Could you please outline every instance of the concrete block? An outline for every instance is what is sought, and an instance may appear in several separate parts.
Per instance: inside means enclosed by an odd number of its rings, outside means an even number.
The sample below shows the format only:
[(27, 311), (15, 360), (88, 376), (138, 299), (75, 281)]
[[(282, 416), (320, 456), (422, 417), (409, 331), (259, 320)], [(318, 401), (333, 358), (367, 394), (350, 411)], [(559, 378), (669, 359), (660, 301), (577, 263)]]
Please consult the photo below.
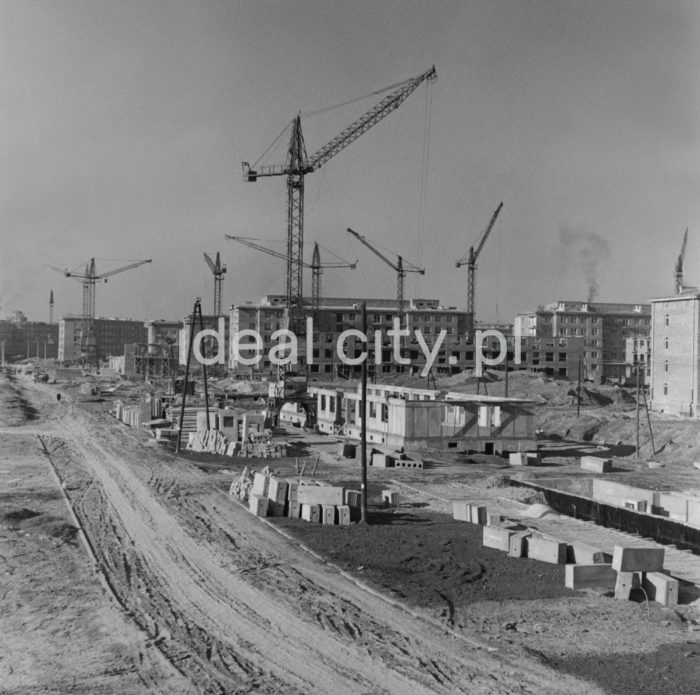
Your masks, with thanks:
[(651, 572), (657, 572), (663, 570), (664, 554), (664, 548), (648, 547), (633, 547), (616, 545), (613, 552), (612, 567), (619, 572), (634, 572), (638, 571)]
[(389, 468), (394, 467), (394, 461), (393, 457), (383, 453), (379, 452), (374, 452), (371, 457), (370, 464), (372, 467), (379, 468)]
[(469, 522), (471, 520), (470, 507), (469, 503), (465, 501), (459, 500), (455, 500), (452, 502), (453, 516), (454, 520)]
[(612, 568), (611, 564), (594, 564), (590, 565), (573, 564), (565, 566), (565, 587), (576, 590), (599, 587), (609, 590), (614, 590), (617, 577), (617, 573)]
[(648, 596), (649, 600), (653, 600), (665, 606), (675, 606), (678, 602), (679, 583), (677, 579), (659, 572), (648, 572), (642, 574), (642, 587)]
[(267, 513), (268, 516), (276, 517), (280, 517), (284, 516), (285, 510), (285, 502), (279, 502), (272, 499), (268, 498)]
[(351, 525), (351, 508), (347, 505), (340, 505), (337, 507), (338, 523), (340, 525)]
[(395, 507), (399, 507), (399, 493), (389, 490), (382, 490), (382, 501), (386, 506)]
[(267, 516), (268, 506), (268, 498), (265, 496), (259, 496), (251, 493), (249, 496), (249, 511), (257, 516), (263, 517)]
[(327, 504), (334, 505), (343, 504), (344, 499), (344, 489), (341, 487), (313, 485), (299, 485), (297, 492), (297, 500), (301, 503), (317, 505)]
[(291, 518), (299, 519), (301, 512), (301, 506), (299, 502), (295, 500), (296, 501), (288, 501), (288, 516)]
[(487, 510), (486, 506), (478, 505), (470, 505), (470, 519), (471, 523), (485, 526), (487, 521)]
[(640, 584), (639, 579), (636, 572), (624, 572), (618, 571), (614, 589), (614, 595), (616, 599), (623, 600), (629, 600), (631, 591), (634, 588), (638, 587)]
[(579, 565), (587, 565), (602, 564), (611, 562), (612, 556), (599, 549), (579, 542), (575, 542), (567, 545), (567, 563)]
[(321, 505), (321, 520), (324, 525), (335, 525), (336, 511), (336, 505)]
[(511, 538), (516, 533), (511, 530), (502, 527), (484, 526), (483, 529), (483, 546), (503, 551), (504, 552), (509, 552)]
[(272, 477), (269, 482), (267, 495), (269, 499), (283, 503), (287, 500), (288, 486), (288, 482)]
[(567, 543), (555, 540), (540, 538), (533, 536), (528, 540), (527, 547), (527, 557), (533, 559), (554, 564), (565, 564), (567, 551)]
[(527, 465), (538, 465), (541, 461), (539, 452), (527, 452), (526, 457)]
[(251, 494), (260, 497), (266, 497), (268, 492), (268, 488), (270, 479), (270, 476), (257, 472), (254, 475), (253, 485), (251, 490)]
[(515, 452), (509, 454), (509, 464), (512, 466), (524, 466), (528, 465), (528, 460), (526, 452)]
[(629, 509), (635, 511), (646, 513), (647, 511), (647, 501), (643, 499), (628, 499), (624, 501), (623, 505), (625, 509)]
[(411, 469), (423, 469), (424, 465), (423, 461), (419, 460), (411, 459), (396, 459), (393, 464), (394, 468)]
[(503, 523), (504, 519), (502, 515), (495, 513), (487, 513), (486, 525), (491, 526), (499, 526)]
[(321, 506), (315, 504), (301, 503), (301, 516), (302, 520), (308, 521), (314, 523), (319, 523), (320, 521)]
[(605, 459), (594, 456), (581, 456), (580, 463), (581, 469), (597, 473), (606, 473), (612, 471), (612, 459)]
[(509, 539), (509, 544), (508, 553), (509, 557), (515, 557), (517, 558), (526, 556), (526, 544), (528, 539), (532, 537), (532, 532), (526, 531), (521, 531), (517, 532), (513, 532)]
[(298, 501), (298, 493), (299, 483), (297, 480), (293, 480), (287, 479), (286, 481), (288, 486), (287, 491), (287, 497), (288, 501)]

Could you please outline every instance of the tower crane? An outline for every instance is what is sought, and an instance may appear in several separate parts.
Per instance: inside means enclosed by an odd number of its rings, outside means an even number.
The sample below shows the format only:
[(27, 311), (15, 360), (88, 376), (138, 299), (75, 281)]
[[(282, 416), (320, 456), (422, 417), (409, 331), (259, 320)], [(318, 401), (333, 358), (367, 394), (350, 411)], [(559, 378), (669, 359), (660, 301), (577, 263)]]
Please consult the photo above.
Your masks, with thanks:
[[(312, 272), (312, 307), (313, 311), (318, 311), (321, 299), (321, 275), (324, 268), (345, 268), (356, 269), (358, 261), (350, 262), (343, 261), (339, 262), (321, 263), (319, 244), (315, 241), (311, 264), (303, 262), (304, 267), (311, 268)], [(225, 235), (229, 240), (236, 241), (244, 245), (280, 259), (286, 260), (287, 256), (283, 253), (257, 243), (259, 240), (254, 238)]]
[(147, 263), (151, 263), (152, 259), (136, 261), (130, 264), (101, 274), (96, 274), (95, 259), (93, 258), (87, 263), (84, 273), (77, 273), (67, 270), (63, 270), (55, 266), (49, 266), (54, 270), (62, 274), (66, 277), (72, 277), (81, 283), (83, 288), (83, 304), (80, 345), (81, 357), (90, 363), (98, 360), (98, 354), (94, 330), (95, 318), (95, 287), (98, 280), (103, 280), (107, 283), (107, 278), (117, 274), (140, 266)]
[(53, 324), (54, 308), (54, 295), (53, 290), (50, 291), (49, 300), (49, 324)]
[(676, 293), (679, 294), (683, 292), (684, 286), (683, 271), (684, 259), (686, 250), (688, 234), (688, 228), (686, 228), (682, 244), (681, 252), (677, 259), (675, 266), (675, 277)]
[(391, 261), (378, 250), (362, 235), (349, 228), (346, 230), (354, 236), (363, 244), (388, 265), (397, 272), (397, 302), (399, 323), (403, 325), (404, 309), (404, 280), (406, 272), (413, 272), (421, 275), (425, 275), (425, 269), (409, 264), (411, 267), (405, 267), (403, 258), (398, 255), (396, 264)]
[(467, 332), (471, 338), (474, 328), (475, 302), (475, 278), (477, 266), (476, 263), (479, 255), (492, 229), (503, 206), (502, 201), (493, 214), (486, 228), (481, 235), (476, 247), (471, 246), (467, 254), (455, 262), (457, 268), (467, 264), (468, 270), (467, 307)]
[(297, 115), (291, 123), (291, 135), (285, 165), (255, 167), (243, 161), (244, 180), (255, 182), (259, 177), (276, 176), (287, 176), (287, 260), (286, 296), (290, 312), (296, 320), (302, 304), (303, 235), (304, 231), (304, 180), (306, 175), (315, 171), (403, 103), (424, 81), (433, 81), (437, 76), (434, 66), (419, 75), (392, 87), (393, 91), (382, 99), (372, 108), (346, 128), (311, 156), (307, 155), (301, 124), (301, 116)]
[(212, 261), (211, 257), (206, 253), (203, 254), (206, 261), (214, 276), (214, 316), (221, 316), (222, 289), (223, 283), (223, 276), (227, 271), (226, 266), (221, 263), (220, 252), (216, 253), (215, 261)]

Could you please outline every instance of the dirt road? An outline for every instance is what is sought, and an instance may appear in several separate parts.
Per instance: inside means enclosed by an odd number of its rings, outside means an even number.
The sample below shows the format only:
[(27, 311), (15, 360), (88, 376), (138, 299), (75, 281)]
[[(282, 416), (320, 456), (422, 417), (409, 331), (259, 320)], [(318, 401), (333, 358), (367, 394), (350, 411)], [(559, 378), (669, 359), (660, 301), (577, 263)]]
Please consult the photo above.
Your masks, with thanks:
[[(128, 616), (149, 635), (148, 649), (157, 649), (193, 692), (212, 693), (263, 692), (432, 693), (595, 692), (591, 685), (555, 672), (521, 654), (489, 651), (476, 634), (459, 637), (417, 613), (401, 610), (364, 589), (276, 533), (220, 491), (214, 477), (169, 454), (144, 445), (142, 437), (108, 419), (102, 408), (63, 401), (58, 407), (50, 388), (24, 383), (24, 397), (36, 410), (36, 419), (0, 431), (6, 445), (19, 433), (37, 435), (61, 478), (110, 588)], [(158, 692), (160, 685), (151, 679), (147, 689)]]

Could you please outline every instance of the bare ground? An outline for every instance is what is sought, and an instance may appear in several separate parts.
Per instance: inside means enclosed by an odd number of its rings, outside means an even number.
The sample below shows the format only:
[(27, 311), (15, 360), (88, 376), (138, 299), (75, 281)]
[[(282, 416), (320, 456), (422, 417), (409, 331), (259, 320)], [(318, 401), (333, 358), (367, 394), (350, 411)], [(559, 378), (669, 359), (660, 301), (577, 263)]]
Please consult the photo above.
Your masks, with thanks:
[[(700, 662), (697, 635), (680, 615), (563, 590), (556, 569), (540, 563), (503, 567), (503, 558), (484, 553), (465, 528), (417, 505), (388, 523), (343, 529), (294, 524), (286, 530), (319, 552), (320, 560), (251, 515), (225, 493), (242, 464), (230, 459), (219, 470), (145, 445), (144, 435), (109, 420), (104, 405), (55, 400), (55, 390), (35, 384), (3, 382), (0, 386), (1, 496), (0, 555), (12, 561), (2, 564), (0, 686), (7, 693), (86, 692), (184, 692), (513, 693), (631, 692), (614, 673), (640, 674), (656, 690), (635, 688), (634, 692), (686, 692)], [(357, 475), (326, 457), (317, 474), (330, 480)], [(72, 517), (51, 471), (58, 473), (77, 517)], [(77, 526), (83, 527), (88, 544), (83, 546)], [(291, 474), (294, 462), (279, 463)], [(658, 671), (667, 680), (649, 680)], [(375, 492), (383, 485), (377, 474)]]

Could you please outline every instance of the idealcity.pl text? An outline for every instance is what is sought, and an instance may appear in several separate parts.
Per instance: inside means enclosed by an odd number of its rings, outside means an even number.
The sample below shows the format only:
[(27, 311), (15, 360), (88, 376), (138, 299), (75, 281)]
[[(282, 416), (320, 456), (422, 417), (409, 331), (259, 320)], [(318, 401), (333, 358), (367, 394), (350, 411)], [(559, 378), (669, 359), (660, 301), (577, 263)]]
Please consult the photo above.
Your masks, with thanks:
[[(384, 332), (378, 329), (366, 334), (356, 328), (349, 328), (338, 335), (336, 341), (336, 353), (341, 363), (352, 366), (360, 365), (369, 357), (377, 364), (382, 364), (382, 350), (384, 346)], [(476, 376), (482, 376), (483, 366), (496, 366), (505, 360), (507, 353), (507, 342), (504, 334), (494, 329), (474, 331), (474, 368)], [(219, 317), (217, 330), (206, 329), (196, 332), (193, 341), (193, 355), (202, 365), (225, 364), (225, 318)], [(256, 366), (263, 358), (264, 342), (260, 333), (252, 328), (232, 333), (230, 350), (233, 361), (244, 366)], [(272, 366), (298, 365), (299, 342), (295, 333), (287, 329), (278, 329), (269, 337), (273, 344), (269, 345), (268, 358)], [(448, 331), (443, 328), (437, 336), (431, 336), (430, 345), (418, 328), (412, 332), (425, 359), (421, 375), (426, 378), (442, 348)], [(401, 339), (411, 336), (410, 329), (400, 327), (399, 319), (394, 317), (393, 328), (386, 330), (386, 337), (391, 338), (393, 362), (402, 365), (411, 365), (411, 360), (402, 354)], [(313, 317), (307, 317), (303, 348), (305, 352), (305, 364), (313, 365)], [(346, 352), (346, 343), (351, 337), (365, 345), (358, 356), (349, 356)], [(495, 338), (499, 344), (498, 356), (488, 357), (484, 354), (485, 342), (487, 338)], [(202, 355), (202, 344), (205, 338), (216, 339), (217, 350), (215, 355), (209, 356)], [(516, 323), (513, 360), (516, 365), (521, 363), (520, 334)], [(449, 356), (448, 363), (454, 367), (459, 362), (455, 356)], [(211, 341), (207, 341), (209, 348), (211, 352)], [(368, 347), (373, 344), (373, 351)]]

